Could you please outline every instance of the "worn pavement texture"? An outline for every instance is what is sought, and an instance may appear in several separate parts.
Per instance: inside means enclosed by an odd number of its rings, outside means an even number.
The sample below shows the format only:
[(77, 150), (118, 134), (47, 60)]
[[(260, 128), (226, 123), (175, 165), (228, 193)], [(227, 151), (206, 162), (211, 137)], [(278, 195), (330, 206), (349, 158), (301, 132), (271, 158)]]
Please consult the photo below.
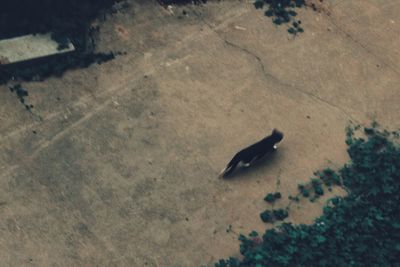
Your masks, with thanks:
[[(399, 93), (400, 74), (399, 25), (400, 2), (383, 0), (324, 1), (329, 11), (316, 12), (304, 8), (298, 12), (305, 32), (294, 38), (286, 32), (286, 26), (277, 27), (248, 1), (211, 1), (205, 5), (165, 9), (153, 1), (141, 0), (100, 22), (99, 51), (121, 51), (127, 54), (106, 63), (68, 72), (62, 77), (22, 84), (29, 92), (28, 103), (35, 106), (29, 113), (6, 85), (0, 87), (0, 266), (209, 266), (219, 258), (239, 255), (238, 234), (272, 227), (262, 223), (258, 214), (270, 206), (262, 200), (268, 192), (279, 190), (284, 198), (274, 207), (283, 207), (288, 203), (287, 196), (296, 193), (297, 184), (308, 180), (316, 170), (328, 167), (338, 168), (348, 160), (345, 142), (345, 129), (349, 122), (368, 124), (374, 119), (388, 129), (400, 128)], [(276, 154), (253, 169), (239, 173), (230, 180), (217, 179), (218, 173), (237, 151), (268, 134), (274, 126), (284, 132), (285, 137)], [(310, 223), (320, 214), (324, 199), (312, 204), (305, 201), (293, 207), (288, 220), (294, 223)], [(226, 231), (230, 224), (233, 231)]]

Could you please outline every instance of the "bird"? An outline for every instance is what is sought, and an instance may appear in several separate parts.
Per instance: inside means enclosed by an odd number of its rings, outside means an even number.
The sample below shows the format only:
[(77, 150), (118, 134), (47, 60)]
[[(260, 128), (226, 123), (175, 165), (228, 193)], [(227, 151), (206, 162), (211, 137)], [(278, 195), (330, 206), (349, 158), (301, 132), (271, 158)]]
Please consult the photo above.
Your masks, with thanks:
[(246, 168), (251, 166), (255, 162), (259, 160), (268, 154), (276, 150), (277, 149), (277, 145), (283, 138), (283, 133), (277, 129), (273, 129), (271, 134), (267, 136), (261, 140), (243, 149), (237, 153), (235, 155), (227, 165), (220, 173), (218, 177), (221, 178), (225, 178), (232, 174), (235, 170), (241, 168), (245, 167)]

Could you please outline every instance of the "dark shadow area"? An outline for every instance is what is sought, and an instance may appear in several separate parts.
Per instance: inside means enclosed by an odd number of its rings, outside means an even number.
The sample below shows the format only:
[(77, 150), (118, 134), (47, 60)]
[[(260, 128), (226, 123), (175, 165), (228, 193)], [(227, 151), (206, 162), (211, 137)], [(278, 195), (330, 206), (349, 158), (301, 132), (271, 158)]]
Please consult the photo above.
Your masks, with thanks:
[(62, 44), (64, 38), (69, 38), (79, 50), (84, 47), (87, 40), (87, 31), (89, 30), (91, 22), (99, 15), (105, 15), (106, 9), (107, 11), (117, 0), (38, 0), (34, 1), (30, 0), (3, 0), (1, 4), (0, 15), (0, 39), (4, 39), (28, 34), (41, 33), (46, 33), (51, 32), (56, 40)]
[(100, 27), (92, 24), (96, 18), (100, 18), (105, 19), (107, 13), (113, 12), (113, 5), (118, 2), (123, 2), (119, 0), (70, 0), (66, 1), (58, 0), (39, 0), (35, 1), (27, 0), (6, 0), (1, 2), (0, 15), (0, 39), (5, 39), (30, 34), (38, 34), (51, 33), (52, 38), (58, 43), (60, 50), (67, 46), (70, 40), (75, 47), (76, 51), (66, 57), (60, 57), (56, 59), (50, 57), (33, 62), (36, 64), (22, 64), (15, 67), (5, 67), (0, 64), (0, 84), (6, 82), (10, 79), (25, 80), (25, 81), (36, 80), (42, 80), (52, 75), (60, 75), (68, 69), (87, 67), (91, 64), (96, 63), (103, 62), (114, 58), (114, 52), (104, 53), (95, 53), (95, 38)]
[(170, 5), (174, 4), (176, 5), (193, 4), (198, 4), (205, 3), (208, 1), (206, 0), (158, 0), (159, 3), (163, 5)]

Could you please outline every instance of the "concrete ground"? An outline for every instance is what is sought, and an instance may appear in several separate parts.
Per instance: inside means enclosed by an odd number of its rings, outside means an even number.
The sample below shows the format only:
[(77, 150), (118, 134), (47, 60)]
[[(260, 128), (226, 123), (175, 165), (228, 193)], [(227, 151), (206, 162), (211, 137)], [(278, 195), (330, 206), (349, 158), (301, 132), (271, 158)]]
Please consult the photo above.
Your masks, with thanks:
[[(22, 83), (30, 94), (26, 101), (35, 106), (30, 114), (6, 86), (0, 86), (0, 255), (2, 266), (187, 266), (210, 265), (219, 258), (239, 255), (238, 233), (248, 234), (252, 229), (263, 231), (267, 226), (259, 218), (259, 213), (270, 206), (262, 200), (268, 192), (279, 190), (284, 198), (275, 207), (286, 206), (288, 195), (296, 193), (297, 184), (308, 180), (316, 170), (327, 167), (338, 168), (348, 160), (345, 143), (345, 128), (350, 120), (356, 123), (368, 124), (375, 119), (383, 126), (393, 130), (400, 127), (400, 114), (398, 110), (400, 73), (399, 24), (400, 2), (383, 0), (325, 1), (328, 9), (319, 13), (303, 8), (299, 13), (305, 32), (295, 38), (287, 34), (285, 26), (277, 27), (248, 1), (232, 1), (210, 2), (206, 5), (175, 8), (171, 12), (159, 6), (153, 1), (141, 0), (101, 22), (99, 51), (124, 51), (128, 53), (106, 63), (68, 72), (61, 78), (51, 78), (43, 82)], [(277, 153), (254, 169), (240, 173), (231, 180), (217, 180), (218, 173), (238, 150), (268, 134), (274, 126), (285, 132), (285, 137)], [(288, 222), (309, 223), (321, 212), (322, 200), (313, 204), (303, 200), (298, 207), (293, 206)], [(184, 8), (188, 15), (181, 15)]]

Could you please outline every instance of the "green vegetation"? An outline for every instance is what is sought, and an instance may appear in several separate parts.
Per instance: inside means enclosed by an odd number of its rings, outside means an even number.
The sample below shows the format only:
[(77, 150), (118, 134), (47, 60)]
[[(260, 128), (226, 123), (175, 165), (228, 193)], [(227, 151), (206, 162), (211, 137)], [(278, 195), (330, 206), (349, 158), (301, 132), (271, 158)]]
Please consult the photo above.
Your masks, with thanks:
[(272, 211), (275, 218), (280, 221), (283, 220), (288, 217), (288, 211), (285, 209), (277, 209)]
[(270, 193), (263, 199), (267, 202), (270, 203), (274, 203), (276, 200), (281, 198), (281, 194), (280, 192), (276, 192), (274, 193)]
[(325, 193), (324, 189), (325, 187), (328, 191), (332, 191), (332, 186), (341, 186), (342, 182), (340, 176), (331, 169), (327, 168), (326, 170), (320, 171), (315, 172), (316, 177), (312, 178), (310, 182), (305, 184), (299, 184), (298, 187), (299, 194), (296, 197), (290, 196), (289, 197), (290, 200), (298, 202), (300, 196), (307, 198), (312, 202), (313, 202), (320, 197)]
[(273, 223), (274, 221), (274, 219), (273, 214), (271, 210), (267, 210), (263, 212), (260, 215), (260, 217), (263, 222), (269, 223)]
[(257, 0), (253, 3), (256, 9), (262, 9), (266, 7), (265, 15), (272, 18), (272, 22), (277, 25), (282, 25), (280, 24), (292, 22), (290, 27), (287, 29), (290, 34), (296, 35), (296, 34), (304, 31), (301, 25), (301, 20), (295, 20), (294, 18), (297, 14), (294, 8), (299, 8), (305, 5), (305, 0)]
[[(375, 125), (364, 129), (365, 138), (355, 137), (354, 132), (362, 130), (358, 127), (349, 127), (347, 134), (348, 154), (352, 160), (336, 172), (330, 169), (315, 173), (319, 179), (313, 178), (309, 184), (299, 186), (299, 196), (290, 198), (322, 196), (324, 187), (341, 186), (349, 193), (344, 197), (333, 197), (328, 201), (323, 209), (323, 214), (311, 225), (293, 225), (289, 223), (283, 223), (274, 229), (267, 230), (261, 237), (254, 231), (247, 237), (243, 235), (239, 236), (242, 258), (230, 258), (226, 260), (220, 260), (215, 267), (226, 267), (311, 266), (398, 266), (400, 255), (400, 192), (400, 147), (397, 142), (399, 137), (398, 133), (381, 130)], [(269, 211), (268, 215), (275, 216), (274, 212)]]
[(260, 214), (260, 217), (263, 222), (268, 223), (273, 223), (276, 221), (281, 221), (288, 217), (288, 213), (287, 209), (275, 209), (271, 210), (266, 210)]

